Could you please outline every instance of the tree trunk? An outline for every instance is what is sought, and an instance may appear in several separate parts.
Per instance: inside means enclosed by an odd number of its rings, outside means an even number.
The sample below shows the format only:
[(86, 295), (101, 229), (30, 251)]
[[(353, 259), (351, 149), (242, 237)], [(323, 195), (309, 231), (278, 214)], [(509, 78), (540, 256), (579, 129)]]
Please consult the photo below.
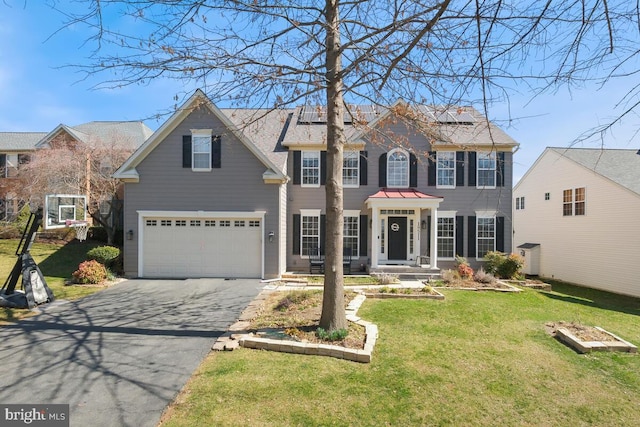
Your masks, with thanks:
[(343, 264), (343, 196), (342, 179), (343, 149), (345, 140), (343, 119), (344, 113), (340, 34), (339, 23), (339, 0), (326, 0), (326, 52), (327, 116), (327, 160), (326, 199), (325, 256), (325, 279), (322, 312), (319, 326), (328, 331), (346, 328), (347, 324), (344, 301)]

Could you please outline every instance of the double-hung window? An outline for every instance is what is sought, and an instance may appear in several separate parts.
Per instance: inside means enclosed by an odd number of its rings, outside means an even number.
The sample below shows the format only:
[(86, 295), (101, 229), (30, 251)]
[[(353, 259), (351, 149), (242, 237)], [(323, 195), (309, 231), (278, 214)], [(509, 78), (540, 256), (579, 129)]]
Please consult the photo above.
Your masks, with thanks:
[(478, 152), (477, 157), (477, 188), (496, 188), (496, 152)]
[(487, 252), (495, 250), (496, 231), (496, 222), (495, 217), (485, 217), (477, 216), (477, 257), (482, 259), (486, 254)]
[(300, 235), (301, 241), (301, 256), (307, 256), (316, 254), (320, 246), (320, 216), (319, 211), (301, 211), (301, 231)]
[(343, 156), (343, 187), (359, 187), (359, 151), (344, 151)]
[(571, 216), (573, 213), (573, 189), (563, 190), (563, 216)]
[(563, 216), (580, 215), (585, 215), (586, 211), (586, 190), (584, 186), (579, 188), (563, 190)]
[(409, 188), (409, 156), (406, 151), (399, 149), (394, 149), (387, 155), (387, 186), (393, 188)]
[(437, 188), (455, 188), (455, 156), (456, 156), (455, 152), (436, 152), (437, 176)]
[(353, 213), (345, 212), (343, 230), (343, 246), (345, 250), (350, 250), (350, 252), (353, 257), (357, 257), (359, 253), (359, 212)]
[(455, 217), (439, 217), (437, 219), (437, 228), (438, 250), (438, 258), (455, 258)]
[(577, 215), (585, 215), (585, 187), (575, 188), (574, 199), (574, 213), (577, 217)]
[(315, 187), (320, 186), (320, 151), (302, 151), (301, 157), (302, 165), (301, 169), (302, 175), (302, 186)]
[(211, 166), (212, 134), (212, 130), (192, 130), (192, 170), (208, 171), (211, 170)]

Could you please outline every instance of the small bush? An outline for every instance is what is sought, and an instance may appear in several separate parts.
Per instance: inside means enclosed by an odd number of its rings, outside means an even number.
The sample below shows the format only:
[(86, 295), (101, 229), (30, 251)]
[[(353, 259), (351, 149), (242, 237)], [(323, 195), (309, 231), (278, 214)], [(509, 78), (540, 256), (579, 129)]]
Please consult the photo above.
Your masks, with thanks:
[(442, 280), (447, 283), (454, 283), (460, 280), (460, 275), (457, 271), (449, 269), (447, 270), (442, 271), (441, 276), (442, 276)]
[(460, 256), (456, 256), (457, 270), (459, 274), (462, 279), (469, 279), (473, 278), (474, 271), (473, 270), (467, 261), (466, 258)]
[(486, 253), (485, 258), (485, 270), (489, 273), (504, 279), (510, 279), (518, 276), (520, 271), (524, 265), (524, 259), (518, 255), (513, 253), (507, 256), (506, 254), (495, 251)]
[(495, 284), (497, 280), (496, 279), (492, 274), (485, 272), (483, 268), (481, 267), (474, 275), (474, 280), (477, 282), (487, 284)]
[(422, 292), (427, 294), (431, 294), (435, 293), (433, 287), (429, 285), (425, 285), (421, 290)]
[(381, 285), (393, 284), (398, 282), (398, 275), (394, 274), (386, 273), (381, 273), (374, 276), (378, 281)]
[(389, 286), (384, 286), (378, 289), (379, 294), (380, 293), (389, 293), (391, 289)]
[(74, 283), (85, 284), (98, 284), (103, 282), (107, 277), (107, 271), (104, 265), (95, 260), (89, 260), (81, 263), (76, 271), (72, 274)]
[(112, 246), (100, 246), (87, 251), (87, 260), (95, 260), (104, 265), (105, 267), (109, 268), (114, 267), (121, 253), (120, 249)]
[(347, 337), (348, 333), (348, 329), (339, 329), (332, 331), (327, 331), (322, 328), (318, 328), (316, 331), (316, 336), (320, 339), (324, 341), (342, 341)]

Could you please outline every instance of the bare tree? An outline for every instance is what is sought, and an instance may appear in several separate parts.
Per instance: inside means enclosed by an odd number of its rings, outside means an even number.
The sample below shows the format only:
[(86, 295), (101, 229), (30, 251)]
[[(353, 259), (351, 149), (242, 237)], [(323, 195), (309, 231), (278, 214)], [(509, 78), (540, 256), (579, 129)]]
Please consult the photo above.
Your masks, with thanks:
[[(401, 97), (409, 104), (476, 104), (488, 116), (491, 103), (508, 101), (508, 95), (520, 90), (533, 94), (594, 80), (604, 84), (614, 78), (639, 72), (632, 64), (638, 59), (639, 7), (633, 2), (602, 0), (582, 0), (531, 2), (492, 0), (400, 0), (387, 2), (360, 0), (343, 1), (169, 0), (144, 1), (88, 0), (86, 13), (69, 16), (69, 24), (88, 24), (95, 32), (96, 52), (89, 66), (84, 67), (88, 74), (101, 73), (103, 86), (112, 87), (144, 83), (156, 78), (175, 78), (187, 85), (202, 86), (214, 102), (225, 102), (241, 106), (279, 108), (296, 103), (327, 105), (327, 233), (325, 289), (321, 326), (331, 330), (346, 326), (342, 297), (342, 201), (341, 172), (345, 114), (358, 115), (345, 107), (345, 100), (389, 106)], [(128, 33), (113, 24), (115, 14), (137, 21), (136, 32)], [(639, 85), (629, 89), (626, 108), (615, 122), (638, 106)], [(416, 124), (420, 117), (410, 113), (404, 120)], [(365, 128), (366, 121), (353, 120)]]
[(87, 212), (93, 220), (94, 225), (101, 225), (107, 231), (107, 244), (113, 244), (115, 237), (117, 223), (113, 223), (113, 218), (118, 218), (122, 209), (120, 190), (122, 186), (119, 180), (112, 178), (112, 174), (134, 151), (133, 144), (124, 137), (115, 134), (104, 140), (95, 139), (84, 143), (59, 138), (51, 143), (51, 147), (42, 149), (32, 156), (32, 160), (20, 169), (18, 177), (18, 184), (15, 189), (21, 199), (40, 205), (47, 194), (78, 194), (87, 196)]

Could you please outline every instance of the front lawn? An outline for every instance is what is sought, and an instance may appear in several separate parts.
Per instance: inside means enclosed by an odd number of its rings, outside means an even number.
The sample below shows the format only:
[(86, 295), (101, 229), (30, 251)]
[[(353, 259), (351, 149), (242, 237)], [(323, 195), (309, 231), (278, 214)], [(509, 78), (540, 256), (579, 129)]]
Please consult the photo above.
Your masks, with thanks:
[(578, 354), (549, 336), (544, 323), (565, 320), (600, 326), (635, 344), (640, 344), (640, 300), (553, 282), (553, 293), (528, 290), (515, 294), (444, 290), (446, 300), (366, 300), (358, 315), (377, 324), (380, 332), (371, 364), (361, 364), (331, 358), (242, 349), (231, 352), (214, 352), (210, 354), (165, 417), (165, 426), (240, 425), (364, 425), (508, 425), (636, 425), (640, 406), (640, 355), (613, 353)]
[[(101, 288), (77, 285), (65, 286), (65, 281), (70, 279), (72, 274), (77, 268), (80, 262), (85, 260), (86, 252), (92, 248), (101, 245), (96, 242), (83, 242), (73, 241), (64, 245), (49, 243), (34, 243), (30, 252), (45, 277), (47, 283), (57, 299), (76, 299), (96, 292)], [(17, 259), (15, 253), (19, 240), (9, 239), (0, 239), (0, 278), (3, 284), (9, 275)], [(0, 308), (0, 323), (9, 320), (15, 320), (30, 313), (30, 311), (5, 308)], [(21, 289), (20, 281), (15, 289)]]

